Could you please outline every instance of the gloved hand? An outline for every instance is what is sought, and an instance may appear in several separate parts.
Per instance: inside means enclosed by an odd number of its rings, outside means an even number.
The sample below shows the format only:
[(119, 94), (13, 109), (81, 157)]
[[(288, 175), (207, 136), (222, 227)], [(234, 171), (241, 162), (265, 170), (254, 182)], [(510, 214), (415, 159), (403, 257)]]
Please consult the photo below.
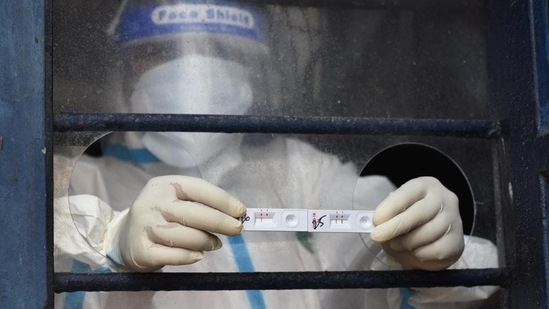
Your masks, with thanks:
[(183, 176), (161, 176), (149, 180), (130, 209), (128, 214), (122, 219), (118, 233), (118, 237), (113, 240), (113, 248), (118, 250), (118, 254), (124, 264), (132, 270), (141, 272), (154, 271), (166, 265), (177, 265), (190, 264), (201, 260), (204, 256), (203, 251), (218, 250), (222, 245), (220, 239), (211, 233), (218, 233), (226, 235), (235, 235), (240, 233), (242, 229), (242, 223), (235, 218), (244, 215), (246, 210), (241, 202), (223, 190), (201, 179)]
[(381, 244), (384, 250), (402, 265), (404, 269), (442, 270), (450, 266), (459, 259), (464, 249), (464, 241), (462, 224), (457, 196), (442, 185), (435, 177), (419, 177), (409, 181), (393, 192), (376, 207), (373, 220), (375, 228), (371, 235), (372, 240)]

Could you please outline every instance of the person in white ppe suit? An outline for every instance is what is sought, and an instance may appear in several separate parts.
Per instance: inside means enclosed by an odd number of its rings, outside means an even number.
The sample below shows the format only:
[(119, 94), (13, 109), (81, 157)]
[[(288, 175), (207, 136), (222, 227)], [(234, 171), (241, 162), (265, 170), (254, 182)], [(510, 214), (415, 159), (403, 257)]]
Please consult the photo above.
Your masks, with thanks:
[[(415, 177), (397, 187), (384, 176), (360, 177), (356, 164), (342, 162), (337, 156), (325, 153), (298, 139), (277, 137), (262, 141), (239, 134), (160, 132), (136, 133), (112, 134), (102, 141), (103, 153), (101, 157), (83, 156), (74, 169), (68, 197), (57, 198), (55, 206), (55, 232), (56, 270), (70, 269), (67, 260), (87, 265), (91, 271), (136, 272), (170, 271), (191, 272), (310, 271), (417, 269), (435, 271), (450, 268), (476, 268), (497, 267), (496, 249), (488, 240), (464, 235), (457, 196), (434, 177)], [(129, 3), (123, 8), (116, 31), (119, 43), (134, 52), (130, 55), (127, 93), (133, 112), (199, 114), (248, 114), (260, 95), (255, 88), (261, 75), (246, 64), (268, 53), (262, 16), (251, 8), (230, 4), (206, 4), (170, 1), (156, 5)], [(255, 291), (95, 293), (57, 295), (56, 304), (59, 308), (79, 305), (88, 308), (302, 308), (456, 308), (477, 307), (495, 291), (495, 287), (425, 289)], [(371, 235), (326, 233), (302, 234), (287, 232), (243, 232), (240, 218), (246, 213), (246, 207), (264, 208), (355, 209), (375, 209), (374, 220), (375, 228)]]

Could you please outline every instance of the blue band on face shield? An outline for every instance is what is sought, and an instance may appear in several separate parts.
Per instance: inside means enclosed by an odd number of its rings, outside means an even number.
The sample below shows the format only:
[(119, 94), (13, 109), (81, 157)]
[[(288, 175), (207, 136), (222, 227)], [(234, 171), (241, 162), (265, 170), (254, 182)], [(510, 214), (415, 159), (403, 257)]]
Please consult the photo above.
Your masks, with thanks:
[(128, 8), (123, 14), (118, 29), (117, 41), (123, 44), (131, 41), (179, 33), (195, 33), (202, 32), (233, 35), (257, 41), (264, 42), (263, 21), (257, 13), (249, 9), (240, 8), (232, 4), (215, 4), (193, 3), (185, 3), (169, 4), (157, 6), (144, 6)]

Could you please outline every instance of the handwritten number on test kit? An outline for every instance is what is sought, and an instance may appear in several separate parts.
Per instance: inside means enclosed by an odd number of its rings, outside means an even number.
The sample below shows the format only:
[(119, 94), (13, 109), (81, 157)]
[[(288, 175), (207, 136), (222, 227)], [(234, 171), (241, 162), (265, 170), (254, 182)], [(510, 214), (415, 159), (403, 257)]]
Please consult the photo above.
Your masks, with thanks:
[(242, 224), (243, 223), (247, 221), (250, 221), (250, 217), (249, 215), (245, 215), (245, 216), (239, 218)]
[(313, 229), (317, 230), (316, 229), (319, 227), (321, 227), (325, 224), (322, 221), (323, 218), (327, 216), (325, 215), (324, 215), (317, 220), (314, 216), (312, 221)]

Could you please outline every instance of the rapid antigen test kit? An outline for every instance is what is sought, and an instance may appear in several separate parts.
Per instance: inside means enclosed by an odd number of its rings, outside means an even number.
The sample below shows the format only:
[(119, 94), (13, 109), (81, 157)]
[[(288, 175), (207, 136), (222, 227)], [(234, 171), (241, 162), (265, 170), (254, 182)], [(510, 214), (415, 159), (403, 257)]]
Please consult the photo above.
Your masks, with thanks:
[(334, 210), (312, 209), (289, 209), (267, 208), (248, 208), (247, 212), (244, 216), (239, 218), (243, 224), (245, 231), (287, 231), (320, 232), (339, 232), (362, 233), (371, 233), (374, 227), (373, 222), (373, 215), (374, 211), (354, 210)]

